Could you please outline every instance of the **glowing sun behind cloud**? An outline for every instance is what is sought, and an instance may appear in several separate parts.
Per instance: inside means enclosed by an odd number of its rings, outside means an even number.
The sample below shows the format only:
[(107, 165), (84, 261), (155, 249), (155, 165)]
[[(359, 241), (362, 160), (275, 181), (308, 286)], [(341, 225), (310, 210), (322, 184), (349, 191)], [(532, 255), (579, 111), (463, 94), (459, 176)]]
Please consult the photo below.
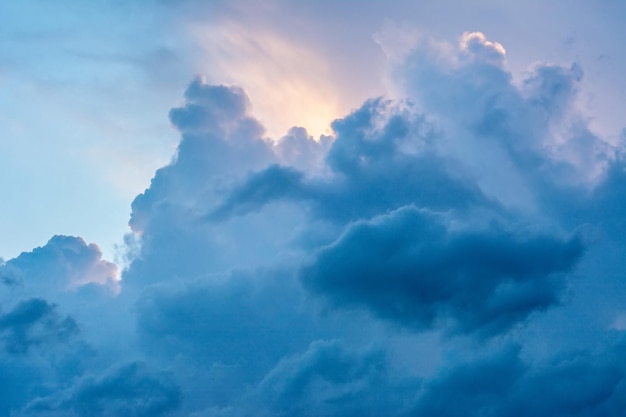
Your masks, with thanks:
[(330, 122), (340, 115), (343, 107), (339, 101), (338, 89), (334, 85), (329, 68), (322, 56), (315, 51), (301, 44), (296, 44), (265, 30), (257, 30), (230, 23), (214, 27), (193, 24), (190, 29), (197, 38), (206, 55), (202, 70), (210, 81), (235, 84), (243, 87), (250, 97), (255, 115), (265, 126), (270, 137), (277, 139), (284, 135), (290, 127), (297, 125), (305, 128), (315, 137), (329, 132)]

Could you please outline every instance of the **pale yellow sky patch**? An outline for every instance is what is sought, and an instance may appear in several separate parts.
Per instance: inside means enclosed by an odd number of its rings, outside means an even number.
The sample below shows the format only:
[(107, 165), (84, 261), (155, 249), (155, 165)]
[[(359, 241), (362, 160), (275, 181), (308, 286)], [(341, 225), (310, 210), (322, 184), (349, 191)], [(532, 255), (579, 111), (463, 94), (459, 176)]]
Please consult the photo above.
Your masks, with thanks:
[(229, 23), (217, 27), (197, 24), (189, 26), (192, 33), (198, 40), (206, 55), (203, 61), (203, 71), (209, 82), (239, 85), (244, 88), (252, 103), (253, 113), (266, 127), (268, 136), (278, 140), (291, 126), (302, 126), (315, 138), (330, 132), (330, 123), (336, 118), (342, 116), (341, 94), (340, 87), (334, 83), (329, 64), (321, 54), (300, 42), (296, 43), (272, 33), (266, 29), (246, 28), (239, 24)]

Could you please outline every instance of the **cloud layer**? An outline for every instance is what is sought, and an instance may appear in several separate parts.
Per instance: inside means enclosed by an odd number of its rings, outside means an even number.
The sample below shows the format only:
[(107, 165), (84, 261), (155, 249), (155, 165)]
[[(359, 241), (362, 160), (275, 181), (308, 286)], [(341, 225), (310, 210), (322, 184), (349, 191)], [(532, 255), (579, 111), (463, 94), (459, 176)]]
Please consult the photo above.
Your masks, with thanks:
[[(594, 134), (576, 105), (577, 86), (584, 74), (579, 66), (536, 65), (519, 84), (507, 69), (505, 47), (473, 31), (453, 45), (424, 37), (403, 44), (380, 38), (393, 68), (391, 77), (404, 98), (373, 98), (332, 124), (333, 134), (314, 139), (302, 127), (293, 127), (280, 139), (267, 138), (263, 125), (254, 118), (247, 93), (236, 86), (210, 85), (196, 77), (168, 117), (182, 138), (170, 163), (156, 171), (149, 188), (133, 200), (127, 240), (129, 263), (124, 270), (101, 258), (100, 248), (77, 237), (55, 235), (47, 244), (0, 264), (0, 416), (340, 416), (618, 416), (626, 413), (626, 372), (623, 328), (614, 324), (623, 315), (624, 277), (607, 269), (621, 269), (624, 250), (623, 192), (624, 172), (623, 149)], [(603, 298), (602, 320), (584, 322)]]

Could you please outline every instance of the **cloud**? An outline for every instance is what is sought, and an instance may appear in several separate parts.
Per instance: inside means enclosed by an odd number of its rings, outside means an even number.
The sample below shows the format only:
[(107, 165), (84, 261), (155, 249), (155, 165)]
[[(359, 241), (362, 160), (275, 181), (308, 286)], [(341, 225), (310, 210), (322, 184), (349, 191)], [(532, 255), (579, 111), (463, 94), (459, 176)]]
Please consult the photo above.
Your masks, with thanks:
[(496, 65), (503, 65), (505, 61), (506, 50), (504, 48), (500, 43), (488, 41), (483, 33), (479, 32), (466, 32), (461, 36), (460, 43), (460, 47), (461, 51), (467, 53), (472, 58), (484, 62)]
[(562, 239), (556, 237), (524, 231), (509, 231), (494, 223), (487, 228), (451, 226), (444, 216), (411, 207), (405, 207), (382, 216), (350, 225), (339, 239), (317, 253), (313, 262), (302, 270), (302, 279), (306, 287), (324, 296), (335, 306), (367, 308), (379, 317), (415, 329), (429, 328), (434, 326), (456, 332), (490, 335), (509, 330), (512, 326), (526, 319), (532, 312), (543, 310), (557, 304), (563, 283), (563, 275), (570, 271), (582, 255), (582, 244), (578, 238)]
[(175, 108), (170, 111), (170, 121), (182, 131), (191, 134), (219, 132), (232, 128), (231, 122), (235, 123), (247, 113), (250, 106), (249, 99), (242, 89), (238, 87), (216, 86), (204, 84), (200, 78), (196, 78), (188, 87), (185, 93), (186, 106), (182, 108)]
[(433, 145), (437, 140), (437, 133), (424, 116), (416, 112), (405, 103), (374, 98), (344, 118), (335, 120), (332, 125), (335, 132), (335, 137), (326, 154), (324, 174), (313, 177), (307, 172), (299, 172), (291, 167), (273, 166), (252, 174), (229, 193), (224, 204), (216, 214), (223, 215), (243, 214), (258, 210), (274, 200), (306, 200), (317, 217), (342, 223), (383, 213), (410, 204), (441, 210), (467, 211), (471, 208), (484, 207), (497, 207), (497, 203), (489, 200), (471, 180), (464, 177), (465, 171), (461, 165), (437, 152)]
[(3, 259), (0, 259), (0, 283), (10, 286), (16, 285), (20, 280), (19, 274), (20, 275), (19, 271), (7, 266)]
[(354, 416), (401, 415), (408, 410), (403, 410), (399, 398), (403, 397), (405, 402), (409, 402), (417, 391), (419, 381), (394, 380), (388, 373), (389, 367), (384, 351), (370, 348), (354, 350), (336, 341), (314, 341), (303, 354), (283, 359), (265, 377), (260, 383), (255, 394), (263, 407), (271, 406), (266, 415), (307, 416)]
[(417, 415), (447, 416), (476, 415), (486, 415), (495, 416), (500, 415), (496, 410), (506, 399), (514, 385), (519, 381), (526, 371), (526, 367), (518, 357), (519, 349), (509, 348), (490, 356), (455, 366), (446, 371), (442, 371), (439, 375), (426, 384), (413, 413)]
[(102, 377), (85, 377), (71, 388), (48, 397), (36, 399), (30, 403), (20, 415), (27, 416), (58, 416), (67, 415), (88, 416), (105, 416), (122, 415), (138, 417), (161, 416), (170, 415), (179, 408), (181, 401), (181, 393), (179, 389), (171, 380), (168, 374), (151, 371), (145, 364), (134, 362), (117, 369)]
[(254, 414), (260, 416), (377, 416), (382, 415), (397, 416), (406, 415), (410, 408), (406, 406), (416, 400), (421, 380), (397, 377), (391, 373), (386, 352), (371, 346), (359, 348), (351, 347), (337, 340), (316, 340), (311, 343), (306, 350), (282, 359), (263, 378), (239, 403), (223, 407), (212, 407), (198, 414), (204, 416), (240, 416)]
[(460, 416), (499, 416), (504, 415), (521, 417), (542, 415), (561, 416), (619, 416), (626, 410), (626, 404), (623, 399), (626, 379), (626, 367), (623, 359), (624, 343), (617, 342), (610, 345), (602, 353), (595, 355), (586, 352), (564, 353), (543, 362), (533, 364), (524, 362), (520, 357), (520, 348), (509, 347), (495, 354), (452, 367), (427, 384), (413, 412), (417, 415)]
[[(502, 50), (479, 33), (463, 34), (459, 46), (452, 49), (455, 64), (428, 59), (437, 47), (429, 44), (422, 45), (397, 68), (400, 87), (429, 112), (446, 129), (458, 137), (450, 143), (464, 152), (460, 157), (468, 164), (482, 164), (491, 176), (499, 172), (508, 178), (514, 173), (502, 172), (502, 157), (488, 161), (475, 149), (500, 148), (505, 150), (517, 173), (533, 182), (531, 186), (536, 193), (548, 184), (577, 186), (596, 183), (606, 169), (606, 162), (611, 160), (611, 146), (588, 129), (588, 120), (577, 110), (576, 99), (583, 72), (579, 64), (575, 63), (569, 66), (539, 63), (530, 69), (520, 84), (514, 82), (512, 74), (502, 64), (495, 65), (491, 53), (504, 56)], [(473, 60), (464, 60), (463, 55), (472, 52)]]
[[(585, 223), (596, 224), (586, 198), (610, 207), (596, 198), (609, 177), (617, 152), (592, 133), (573, 105), (581, 75), (578, 67), (536, 66), (523, 84), (515, 83), (506, 68), (504, 47), (478, 33), (467, 33), (457, 45), (445, 51), (449, 59), (432, 59), (437, 43), (417, 44), (400, 65), (407, 99), (374, 98), (332, 124), (333, 135), (316, 142), (303, 128), (293, 128), (277, 143), (266, 140), (260, 122), (253, 118), (246, 93), (238, 87), (209, 85), (199, 78), (189, 84), (183, 103), (170, 113), (170, 119), (183, 138), (171, 163), (157, 171), (150, 187), (133, 202), (131, 224), (142, 246), (124, 274), (124, 290), (135, 307), (137, 349), (154, 362), (176, 360), (176, 378), (185, 396), (181, 409), (193, 416), (304, 415), (310, 410), (332, 416), (426, 412), (454, 415), (464, 406), (496, 415), (515, 409), (510, 394), (543, 372), (513, 348), (476, 359), (476, 343), (493, 346), (503, 341), (537, 346), (543, 335), (533, 334), (540, 318), (575, 301), (579, 283), (588, 278), (578, 267), (598, 261)], [(415, 366), (408, 347), (423, 331), (434, 337), (431, 356), (442, 355), (442, 367), (432, 372)], [(459, 366), (450, 353), (468, 347), (472, 360)], [(447, 398), (458, 388), (477, 395), (462, 396), (457, 408)], [(537, 362), (550, 369), (550, 352), (534, 350)], [(371, 340), (380, 340), (380, 348), (365, 348)]]
[(255, 174), (250, 176), (241, 186), (235, 188), (228, 197), (214, 212), (209, 215), (209, 219), (216, 220), (220, 220), (234, 215), (245, 214), (255, 210), (269, 202), (283, 199), (296, 200), (307, 199), (309, 192), (303, 183), (304, 179), (304, 175), (300, 172), (292, 168), (273, 165), (264, 170)]
[(75, 291), (86, 285), (93, 284), (107, 287), (114, 292), (119, 290), (118, 280), (119, 272), (115, 264), (102, 259), (102, 252), (96, 244), (87, 244), (81, 237), (55, 235), (44, 246), (34, 249), (30, 252), (25, 252), (5, 263), (0, 265), (0, 275), (5, 283), (10, 283), (16, 286), (23, 287), (25, 291), (30, 291), (48, 295), (53, 292)]
[(108, 332), (119, 333), (120, 328), (112, 329), (111, 324), (119, 310), (114, 300), (119, 295), (121, 288), (118, 266), (103, 259), (101, 249), (95, 244), (87, 244), (81, 237), (55, 235), (45, 245), (23, 253), (0, 266), (0, 276), (5, 277), (4, 281), (11, 285), (0, 286), (0, 305), (8, 306), (18, 302), (37, 299), (57, 307), (71, 317), (81, 329), (81, 335), (91, 341), (96, 339), (106, 342)]
[[(137, 280), (155, 282), (176, 275), (192, 276), (216, 271), (216, 266), (224, 264), (223, 253), (220, 247), (218, 236), (202, 227), (200, 218), (221, 199), (221, 194), (249, 171), (262, 168), (273, 160), (272, 145), (262, 138), (264, 130), (260, 123), (250, 115), (249, 100), (240, 87), (210, 86), (197, 77), (187, 88), (183, 105), (170, 111), (170, 119), (183, 136), (172, 162), (156, 172), (149, 188), (133, 200), (130, 226), (134, 232), (141, 235), (142, 244), (141, 250), (133, 268), (125, 274), (126, 282), (130, 285)], [(206, 249), (202, 259), (196, 256), (198, 246)], [(167, 247), (162, 244), (168, 240)]]
[(147, 349), (156, 353), (171, 355), (182, 351), (188, 355), (188, 360), (197, 363), (218, 363), (239, 368), (249, 379), (265, 372), (279, 359), (288, 352), (306, 346), (310, 337), (318, 332), (312, 320), (300, 306), (301, 293), (294, 283), (293, 277), (286, 271), (274, 270), (236, 271), (224, 277), (205, 277), (187, 282), (175, 282), (151, 286), (144, 291), (137, 301), (138, 330)]
[[(129, 262), (118, 281), (118, 267), (102, 259), (99, 248), (77, 237), (55, 236), (45, 245), (0, 264), (0, 301), (11, 308), (0, 316), (0, 384), (12, 387), (0, 394), (0, 415), (273, 416), (462, 415), (619, 415), (623, 410), (623, 346), (609, 341), (621, 331), (584, 321), (602, 299), (602, 314), (614, 318), (623, 313), (619, 272), (623, 256), (623, 149), (597, 136), (577, 109), (576, 98), (583, 71), (577, 66), (538, 64), (518, 83), (508, 71), (503, 46), (474, 31), (453, 44), (428, 39), (400, 39), (391, 74), (405, 98), (374, 97), (331, 124), (333, 134), (315, 139), (303, 127), (293, 127), (278, 141), (267, 139), (264, 125), (254, 116), (246, 91), (234, 85), (211, 85), (199, 76), (190, 82), (179, 105), (169, 112), (170, 122), (182, 138), (171, 161), (156, 172), (150, 186), (131, 203)], [(597, 338), (582, 336), (571, 328), (593, 329)]]
[(9, 354), (25, 354), (35, 347), (51, 344), (65, 342), (79, 332), (78, 327), (74, 319), (68, 316), (63, 317), (56, 311), (57, 307), (41, 299), (29, 299), (18, 303), (12, 310), (0, 316), (0, 338), (3, 342), (6, 350)]
[(293, 127), (274, 145), (274, 151), (279, 162), (284, 165), (288, 165), (301, 170), (311, 173), (324, 170), (324, 158), (332, 142), (332, 136), (321, 135), (318, 141), (311, 136), (304, 127)]

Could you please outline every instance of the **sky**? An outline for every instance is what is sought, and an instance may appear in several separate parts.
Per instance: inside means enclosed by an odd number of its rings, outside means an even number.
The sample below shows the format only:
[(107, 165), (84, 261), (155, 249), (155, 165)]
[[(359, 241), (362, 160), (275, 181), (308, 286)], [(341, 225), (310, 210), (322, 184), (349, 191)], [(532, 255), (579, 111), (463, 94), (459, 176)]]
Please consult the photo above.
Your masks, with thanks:
[(626, 5), (619, 1), (416, 1), (175, 0), (0, 1), (0, 329), (0, 417), (127, 416), (223, 417), (352, 416), (622, 416), (626, 414), (626, 220), (626, 134), (622, 100), (626, 95), (626, 58), (622, 51)]

